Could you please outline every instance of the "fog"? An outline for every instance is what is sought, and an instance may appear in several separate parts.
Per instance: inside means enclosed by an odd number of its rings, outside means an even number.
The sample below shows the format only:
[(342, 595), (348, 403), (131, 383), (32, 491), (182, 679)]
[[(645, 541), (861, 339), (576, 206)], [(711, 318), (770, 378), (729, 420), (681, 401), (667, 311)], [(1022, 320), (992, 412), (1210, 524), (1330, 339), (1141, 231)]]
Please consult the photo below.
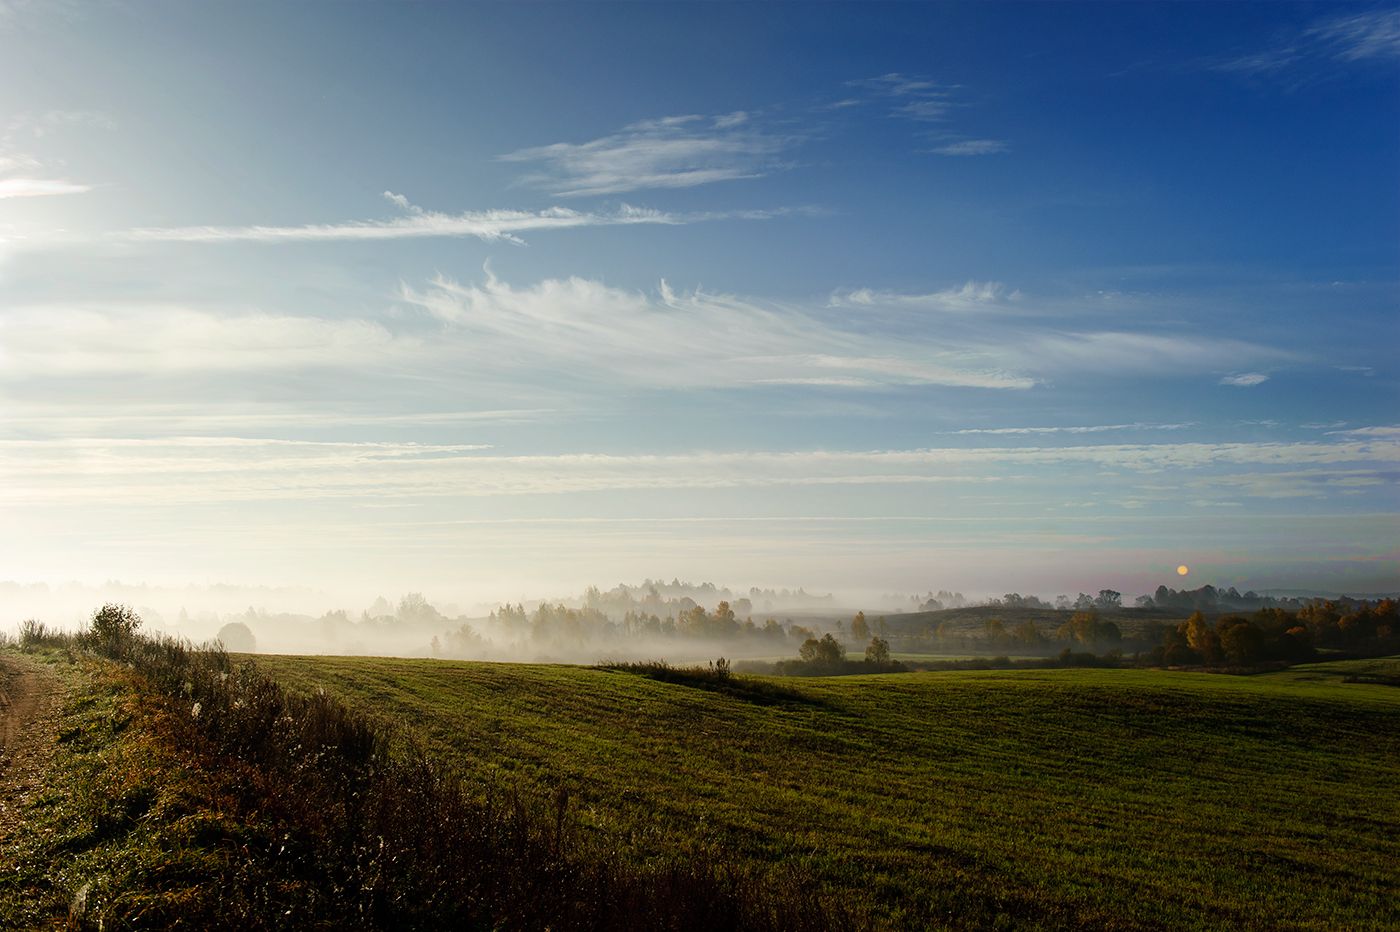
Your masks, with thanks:
[[(939, 622), (896, 616), (972, 606), (1037, 612), (1154, 607), (1183, 616), (1191, 611), (1251, 611), (1268, 606), (1298, 607), (1305, 599), (1332, 593), (1204, 587), (1175, 590), (1159, 585), (1151, 595), (1127, 596), (1110, 589), (1046, 598), (1016, 593), (971, 597), (947, 589), (919, 594), (812, 592), (802, 588), (733, 587), (671, 579), (587, 589), (569, 596), (461, 604), (415, 592), (356, 601), (309, 589), (244, 587), (231, 585), (173, 588), (110, 582), (100, 586), (0, 583), (0, 630), (13, 635), (29, 617), (63, 630), (84, 628), (95, 607), (111, 602), (129, 605), (141, 616), (145, 633), (178, 637), (197, 644), (217, 640), (236, 652), (431, 657), (488, 661), (592, 664), (609, 661), (662, 660), (675, 664), (705, 663), (723, 656), (732, 660), (775, 660), (793, 657), (806, 640), (829, 634), (859, 652), (873, 636), (924, 637), (924, 650), (959, 644), (958, 633)], [(992, 622), (984, 611), (954, 623), (964, 636)], [(1395, 593), (1352, 594), (1372, 598)]]
[[(132, 606), (142, 618), (144, 632), (178, 637), (199, 643), (219, 638), (229, 649), (265, 653), (407, 656), (522, 662), (595, 663), (606, 660), (661, 659), (674, 663), (702, 662), (724, 656), (734, 659), (790, 657), (806, 637), (841, 631), (856, 611), (908, 612), (928, 606), (935, 595), (809, 592), (804, 589), (761, 587), (736, 588), (671, 579), (587, 590), (572, 595), (467, 604), (413, 592), (358, 601), (311, 589), (236, 586), (168, 587), (116, 583), (48, 585), (0, 582), (0, 629), (14, 634), (22, 620), (32, 618), (68, 631), (83, 628), (95, 608), (110, 601)], [(949, 605), (966, 604), (960, 593), (938, 592)]]

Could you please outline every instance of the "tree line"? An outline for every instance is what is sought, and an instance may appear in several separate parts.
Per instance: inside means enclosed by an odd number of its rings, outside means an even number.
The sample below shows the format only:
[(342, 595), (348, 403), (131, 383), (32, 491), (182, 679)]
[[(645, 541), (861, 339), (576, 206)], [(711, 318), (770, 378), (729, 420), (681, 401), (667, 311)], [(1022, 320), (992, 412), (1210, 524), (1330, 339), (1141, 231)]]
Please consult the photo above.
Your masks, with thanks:
[(1149, 661), (1159, 665), (1247, 666), (1271, 662), (1302, 662), (1318, 658), (1320, 650), (1339, 651), (1355, 656), (1381, 656), (1400, 651), (1400, 604), (1392, 598), (1375, 601), (1318, 600), (1293, 611), (1277, 607), (1261, 609), (1251, 614), (1227, 614), (1212, 622), (1199, 610), (1164, 634), (1161, 643), (1149, 654)]

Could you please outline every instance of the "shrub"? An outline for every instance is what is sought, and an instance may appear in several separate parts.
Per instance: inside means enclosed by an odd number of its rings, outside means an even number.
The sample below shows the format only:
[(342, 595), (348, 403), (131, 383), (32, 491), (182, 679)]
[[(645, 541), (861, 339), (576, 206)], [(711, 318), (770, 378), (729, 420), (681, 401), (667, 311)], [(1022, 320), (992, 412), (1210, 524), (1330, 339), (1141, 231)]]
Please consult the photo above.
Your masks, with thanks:
[(129, 606), (113, 603), (107, 603), (93, 613), (88, 634), (97, 649), (114, 657), (120, 656), (142, 624), (140, 616)]
[(26, 619), (19, 625), (19, 645), (26, 648), (36, 646), (48, 640), (56, 633), (41, 622), (34, 619)]

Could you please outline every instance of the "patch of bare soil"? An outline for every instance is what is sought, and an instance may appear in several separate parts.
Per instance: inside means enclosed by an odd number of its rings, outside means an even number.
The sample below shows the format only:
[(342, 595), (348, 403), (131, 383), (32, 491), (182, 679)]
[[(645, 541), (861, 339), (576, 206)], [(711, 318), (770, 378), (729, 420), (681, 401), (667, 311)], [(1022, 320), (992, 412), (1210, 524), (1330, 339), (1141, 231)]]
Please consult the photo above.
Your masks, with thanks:
[(10, 838), (22, 821), (30, 800), (42, 790), (56, 750), (63, 688), (62, 681), (54, 672), (28, 658), (11, 654), (0, 655), (0, 843)]

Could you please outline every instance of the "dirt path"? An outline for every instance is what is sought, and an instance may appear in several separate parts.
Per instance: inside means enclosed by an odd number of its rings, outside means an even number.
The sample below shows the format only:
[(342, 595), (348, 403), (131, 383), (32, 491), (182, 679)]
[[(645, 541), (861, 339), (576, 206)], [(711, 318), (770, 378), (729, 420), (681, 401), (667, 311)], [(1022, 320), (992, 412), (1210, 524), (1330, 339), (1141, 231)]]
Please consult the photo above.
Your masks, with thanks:
[(0, 842), (7, 840), (23, 819), (28, 802), (42, 786), (55, 750), (63, 686), (57, 674), (28, 658), (7, 653), (0, 656)]

